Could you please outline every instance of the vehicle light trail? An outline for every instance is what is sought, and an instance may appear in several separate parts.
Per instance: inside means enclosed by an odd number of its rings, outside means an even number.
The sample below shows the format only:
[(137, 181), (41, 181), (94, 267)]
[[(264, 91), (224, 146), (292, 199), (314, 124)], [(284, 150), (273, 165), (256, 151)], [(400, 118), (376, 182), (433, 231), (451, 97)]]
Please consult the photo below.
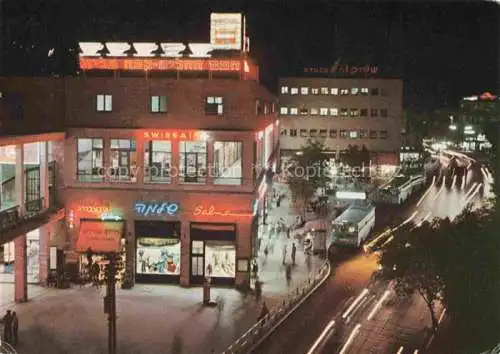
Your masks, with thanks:
[(368, 321), (370, 321), (380, 309), (381, 308), (383, 303), (387, 298), (390, 294), (390, 290), (386, 290), (381, 298), (376, 304), (373, 309), (370, 313), (367, 318)]
[(465, 206), (469, 204), (479, 191), (482, 185), (482, 183), (477, 185), (475, 190), (469, 196), (466, 200), (465, 202)]
[(361, 301), (369, 292), (369, 291), (366, 287), (358, 296), (348, 308), (344, 313), (342, 316), (343, 319), (346, 319), (353, 310)]
[(420, 205), (430, 192), (435, 183), (436, 177), (437, 176), (433, 176), (433, 179), (431, 184), (425, 193), (424, 193), (420, 199), (417, 203), (417, 207), (420, 206)]
[(345, 354), (347, 350), (352, 343), (357, 334), (358, 334), (362, 324), (358, 323), (353, 330), (349, 336), (347, 340), (339, 353), (340, 354)]
[(324, 340), (329, 334), (332, 329), (335, 325), (335, 321), (331, 320), (320, 335), (315, 342), (311, 347), (307, 353), (308, 354), (314, 354), (318, 349)]
[(452, 183), (451, 187), (452, 189), (455, 185), (457, 179), (457, 175), (453, 175)]
[(402, 345), (397, 352), (396, 354), (402, 354), (404, 350), (404, 348)]

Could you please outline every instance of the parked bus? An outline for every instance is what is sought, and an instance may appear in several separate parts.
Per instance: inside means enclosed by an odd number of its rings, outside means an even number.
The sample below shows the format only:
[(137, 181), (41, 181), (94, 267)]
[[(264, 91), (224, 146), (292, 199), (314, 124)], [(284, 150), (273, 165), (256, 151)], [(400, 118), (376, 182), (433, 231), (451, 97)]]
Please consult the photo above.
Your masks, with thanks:
[(332, 244), (335, 245), (347, 247), (359, 248), (367, 238), (375, 226), (375, 206), (368, 204), (362, 205), (353, 205), (348, 208), (338, 217), (332, 222)]

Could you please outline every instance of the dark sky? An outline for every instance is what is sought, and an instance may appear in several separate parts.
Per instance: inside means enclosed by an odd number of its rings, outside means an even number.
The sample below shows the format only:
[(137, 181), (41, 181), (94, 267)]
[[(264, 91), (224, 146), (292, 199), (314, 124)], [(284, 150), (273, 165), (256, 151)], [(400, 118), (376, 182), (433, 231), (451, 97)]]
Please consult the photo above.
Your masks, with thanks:
[[(486, 91), (497, 92), (499, 52), (499, 7), (493, 3), (435, 2), (422, 3), (400, 2), (341, 3), (333, 5), (331, 1), (303, 1), (301, 7), (290, 1), (264, 0), (247, 1), (229, 0), (219, 2), (168, 0), (99, 0), (4, 0), (4, 67), (6, 72), (26, 75), (35, 74), (52, 69), (67, 70), (72, 67), (60, 56), (48, 63), (46, 57), (47, 50), (55, 45), (59, 50), (78, 41), (120, 40), (153, 41), (209, 41), (209, 12), (243, 11), (247, 14), (248, 30), (251, 40), (251, 53), (260, 64), (262, 81), (275, 92), (277, 77), (303, 74), (303, 68), (312, 66), (329, 67), (339, 56), (345, 64), (356, 65), (370, 64), (378, 66), (380, 77), (402, 77), (405, 82), (405, 106), (414, 109), (431, 109), (438, 107), (456, 105), (460, 97)], [(11, 45), (15, 40), (17, 47)]]

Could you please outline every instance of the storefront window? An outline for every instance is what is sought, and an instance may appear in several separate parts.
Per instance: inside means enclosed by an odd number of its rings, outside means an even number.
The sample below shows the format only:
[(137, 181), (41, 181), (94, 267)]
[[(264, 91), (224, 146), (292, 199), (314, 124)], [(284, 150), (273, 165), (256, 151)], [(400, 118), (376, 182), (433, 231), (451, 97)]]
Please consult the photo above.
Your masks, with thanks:
[(111, 179), (117, 181), (127, 181), (136, 182), (136, 177), (137, 161), (136, 144), (134, 140), (126, 139), (111, 139), (110, 153), (111, 167), (112, 167), (111, 174)]
[(205, 241), (205, 261), (206, 267), (212, 269), (211, 277), (228, 278), (235, 278), (236, 260), (236, 250), (233, 242), (221, 241)]
[(77, 139), (77, 177), (79, 181), (86, 182), (95, 182), (102, 181), (103, 177), (103, 139), (85, 138), (87, 139)]
[(182, 141), (180, 144), (180, 159), (179, 163), (180, 181), (187, 183), (205, 183), (207, 168), (207, 145), (205, 141)]
[(242, 142), (224, 142), (218, 141), (214, 143), (214, 167), (215, 173), (214, 184), (235, 185), (241, 185), (242, 179)]
[(145, 142), (144, 163), (146, 167), (145, 172), (145, 182), (154, 183), (171, 183), (172, 147), (171, 141), (165, 140), (166, 141), (158, 140), (150, 141)]
[(138, 237), (137, 240), (137, 265), (136, 272), (139, 274), (175, 275), (180, 275), (180, 269), (181, 265), (180, 261), (181, 253), (181, 246), (179, 238)]
[(191, 259), (191, 274), (194, 276), (203, 276), (204, 274), (204, 242), (202, 241), (197, 241), (193, 240), (192, 242)]

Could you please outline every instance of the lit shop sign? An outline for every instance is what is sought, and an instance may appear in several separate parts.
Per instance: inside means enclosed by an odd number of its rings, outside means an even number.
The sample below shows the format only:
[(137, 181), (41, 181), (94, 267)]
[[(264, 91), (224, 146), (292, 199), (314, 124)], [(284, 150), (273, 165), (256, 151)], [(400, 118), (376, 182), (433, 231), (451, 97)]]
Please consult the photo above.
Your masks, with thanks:
[(253, 216), (253, 213), (249, 213), (236, 211), (232, 211), (227, 209), (218, 209), (213, 205), (207, 206), (197, 205), (194, 210), (193, 215), (195, 216), (222, 217), (249, 217)]
[(192, 130), (139, 130), (139, 137), (143, 139), (154, 140), (180, 140), (191, 141), (202, 140), (206, 134), (206, 133), (202, 131)]
[(100, 217), (101, 220), (106, 221), (118, 221), (122, 220), (122, 217), (118, 215), (116, 215), (112, 213), (102, 213)]
[(361, 66), (352, 65), (346, 64), (341, 64), (339, 59), (332, 67), (314, 67), (304, 68), (304, 72), (309, 73), (330, 73), (335, 74), (335, 73), (355, 75), (356, 74), (378, 74), (378, 66), (371, 65), (369, 64)]
[(142, 201), (134, 203), (134, 209), (138, 215), (143, 216), (150, 216), (148, 215), (157, 216), (164, 216), (166, 215), (171, 216), (176, 215), (180, 207), (178, 203), (164, 202), (159, 203), (157, 202), (147, 202)]
[(245, 35), (245, 19), (242, 14), (234, 13), (212, 13), (210, 20), (210, 42), (218, 48), (223, 49), (227, 49), (242, 50), (242, 39)]
[(362, 192), (349, 192), (339, 191), (341, 192), (336, 192), (336, 199), (343, 199), (350, 200), (354, 199), (359, 200), (365, 200), (366, 198), (366, 193)]
[(78, 206), (77, 210), (80, 212), (90, 213), (95, 214), (104, 214), (111, 213), (111, 208), (108, 206), (96, 206), (88, 205), (84, 205), (82, 206)]
[(106, 57), (102, 58), (90, 57), (79, 57), (79, 65), (81, 70), (113, 70), (136, 71), (201, 71), (224, 72), (240, 72), (243, 67), (243, 61), (232, 59), (211, 59), (207, 58), (199, 59), (187, 59), (141, 58), (112, 58)]

